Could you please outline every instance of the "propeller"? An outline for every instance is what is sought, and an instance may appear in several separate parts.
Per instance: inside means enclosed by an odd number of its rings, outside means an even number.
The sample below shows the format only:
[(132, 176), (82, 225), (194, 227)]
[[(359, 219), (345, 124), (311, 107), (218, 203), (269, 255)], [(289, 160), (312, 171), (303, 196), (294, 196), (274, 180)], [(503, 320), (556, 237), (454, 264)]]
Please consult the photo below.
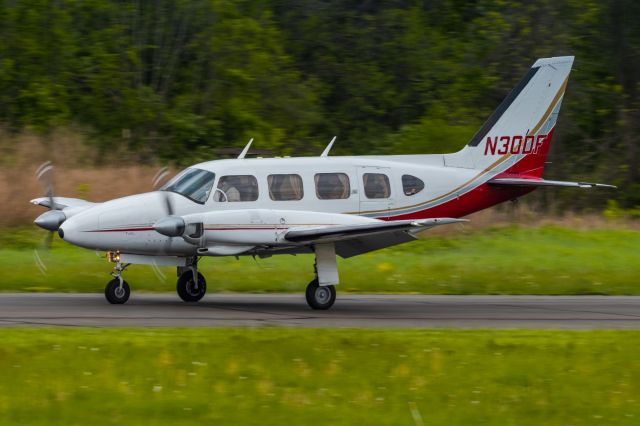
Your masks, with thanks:
[(53, 172), (54, 168), (51, 161), (46, 161), (39, 166), (36, 171), (36, 177), (45, 190), (45, 194), (49, 199), (49, 203), (48, 207), (51, 209), (57, 209), (58, 206), (55, 205), (54, 199), (53, 176)]
[(160, 185), (163, 181), (169, 174), (169, 170), (167, 166), (160, 168), (156, 173), (152, 179), (152, 183), (154, 190), (158, 190), (158, 188), (162, 185)]
[(51, 210), (42, 214), (35, 219), (34, 223), (40, 227), (48, 231), (38, 248), (34, 248), (34, 260), (41, 273), (46, 274), (47, 268), (40, 250), (48, 251), (51, 247), (54, 236), (54, 232), (58, 230), (61, 224), (66, 220), (66, 216), (62, 210), (62, 206), (55, 203), (54, 193), (53, 176), (54, 167), (49, 160), (40, 165), (36, 171), (36, 178), (44, 189), (45, 195), (48, 199), (43, 205)]
[(171, 194), (167, 191), (157, 191), (163, 199), (160, 203), (164, 205), (166, 216), (158, 220), (153, 226), (155, 231), (169, 238), (164, 248), (165, 253), (169, 251), (173, 237), (181, 237), (190, 244), (199, 245), (204, 229), (203, 223), (197, 222), (187, 223), (183, 217), (174, 214), (173, 202), (171, 200)]
[(167, 216), (172, 216), (174, 211), (173, 204), (168, 192), (159, 190), (161, 188), (162, 184), (165, 179), (169, 174), (168, 167), (161, 167), (156, 173), (152, 179), (152, 184), (154, 191), (158, 191), (159, 194), (163, 197), (162, 204), (164, 205), (165, 211)]
[(159, 190), (161, 184), (167, 176), (169, 172), (167, 167), (163, 167), (155, 174), (152, 180), (153, 187), (161, 198), (160, 203), (163, 208), (166, 215), (153, 225), (154, 229), (161, 234), (169, 237), (166, 242), (163, 248), (163, 252), (166, 253), (170, 252), (173, 237), (181, 236), (184, 231), (184, 220), (180, 217), (174, 216), (174, 211), (175, 211), (171, 195), (168, 191)]
[(51, 231), (57, 231), (61, 224), (66, 220), (66, 216), (62, 211), (62, 206), (56, 204), (54, 196), (53, 173), (54, 168), (51, 162), (47, 161), (39, 166), (36, 171), (36, 178), (44, 188), (45, 194), (48, 200), (41, 204), (50, 209), (49, 211), (44, 213), (35, 219), (34, 223), (44, 229)]
[(158, 190), (160, 184), (169, 173), (167, 167), (162, 167), (155, 175), (152, 181), (154, 187), (161, 198), (160, 203), (163, 207), (165, 212), (165, 216), (157, 221), (153, 226), (154, 230), (163, 235), (169, 237), (163, 248), (163, 253), (169, 253), (171, 248), (172, 241), (174, 237), (181, 237), (187, 242), (191, 244), (198, 245), (203, 234), (204, 227), (202, 223), (186, 223), (181, 216), (175, 215), (175, 211), (172, 194), (166, 190)]

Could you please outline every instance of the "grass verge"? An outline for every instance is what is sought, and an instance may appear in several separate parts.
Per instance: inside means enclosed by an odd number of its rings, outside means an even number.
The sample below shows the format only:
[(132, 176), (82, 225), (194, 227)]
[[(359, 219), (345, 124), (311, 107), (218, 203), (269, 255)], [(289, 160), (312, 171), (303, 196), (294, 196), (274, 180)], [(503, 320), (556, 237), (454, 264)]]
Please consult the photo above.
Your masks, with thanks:
[[(575, 230), (553, 226), (544, 226), (535, 228), (508, 226), (444, 236), (427, 234), (419, 241), (338, 262), (341, 275), (340, 292), (355, 292), (457, 294), (640, 294), (637, 278), (640, 274), (640, 231), (628, 229)], [(108, 273), (112, 266), (93, 252), (73, 247), (56, 238), (52, 251), (40, 254), (47, 267), (46, 275), (36, 267), (33, 250), (44, 234), (38, 231), (22, 229), (1, 232), (0, 249), (1, 291), (58, 291), (101, 292), (109, 278)], [(206, 258), (200, 265), (208, 281), (210, 291), (301, 292), (312, 277), (312, 256), (276, 256), (268, 259)], [(124, 275), (134, 291), (175, 291), (175, 269), (162, 267), (163, 277), (157, 275), (150, 266), (132, 266)]]
[(638, 355), (640, 331), (397, 331), (269, 328), (261, 329), (13, 329), (0, 330), (0, 416), (3, 425), (82, 424), (301, 424), (449, 425), (490, 424), (544, 425), (637, 424), (640, 417), (640, 365)]

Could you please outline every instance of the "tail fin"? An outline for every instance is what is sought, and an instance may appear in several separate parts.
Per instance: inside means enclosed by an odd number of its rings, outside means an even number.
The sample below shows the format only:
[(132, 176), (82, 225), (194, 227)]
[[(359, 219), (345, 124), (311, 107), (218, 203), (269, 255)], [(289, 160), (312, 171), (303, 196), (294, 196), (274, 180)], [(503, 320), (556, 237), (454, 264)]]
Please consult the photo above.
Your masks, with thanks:
[(457, 153), (445, 155), (445, 162), (447, 166), (479, 169), (493, 174), (504, 173), (540, 177), (542, 173), (574, 57), (568, 56), (538, 59), (526, 74), (503, 101), (465, 147)]

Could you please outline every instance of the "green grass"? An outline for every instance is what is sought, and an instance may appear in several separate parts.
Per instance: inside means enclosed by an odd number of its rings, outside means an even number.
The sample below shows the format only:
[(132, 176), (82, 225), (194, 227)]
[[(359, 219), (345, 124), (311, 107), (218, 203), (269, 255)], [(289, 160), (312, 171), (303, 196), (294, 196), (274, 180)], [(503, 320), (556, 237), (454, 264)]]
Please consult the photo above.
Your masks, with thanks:
[(449, 425), (491, 424), (500, 425), (548, 425), (637, 424), (640, 420), (640, 331), (396, 331), (264, 328), (260, 329), (11, 329), (0, 330), (0, 421), (3, 425), (196, 424), (239, 424), (280, 425), (284, 424)]
[[(640, 294), (637, 278), (640, 274), (640, 230), (617, 229), (574, 230), (552, 226), (533, 228), (509, 226), (444, 236), (425, 235), (423, 240), (338, 262), (341, 275), (340, 292), (430, 293), (435, 294)], [(76, 248), (56, 239), (50, 253), (41, 255), (48, 268), (46, 276), (34, 265), (33, 248), (45, 234), (32, 229), (0, 231), (0, 268), (2, 272), (0, 291), (59, 291), (100, 292), (109, 279), (108, 273), (112, 266), (93, 252)], [(268, 259), (205, 258), (200, 265), (208, 281), (210, 291), (301, 292), (312, 277), (313, 258), (309, 256), (276, 256)], [(163, 268), (166, 278), (160, 280), (149, 266), (132, 266), (124, 275), (134, 291), (174, 291), (175, 269)]]

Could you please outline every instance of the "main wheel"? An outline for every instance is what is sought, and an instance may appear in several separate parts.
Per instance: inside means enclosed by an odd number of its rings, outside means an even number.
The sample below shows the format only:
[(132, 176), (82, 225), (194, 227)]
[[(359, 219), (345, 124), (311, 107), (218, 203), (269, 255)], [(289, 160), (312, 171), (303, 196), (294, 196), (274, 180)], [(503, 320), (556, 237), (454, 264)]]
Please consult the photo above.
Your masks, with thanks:
[(193, 278), (193, 274), (191, 271), (187, 271), (180, 276), (177, 282), (177, 293), (182, 300), (186, 302), (197, 302), (206, 294), (206, 281), (202, 274), (198, 273), (198, 283), (196, 284)]
[(312, 309), (321, 310), (327, 310), (334, 304), (336, 297), (336, 291), (334, 285), (320, 286), (317, 279), (315, 279), (306, 287), (306, 299), (308, 304)]
[(125, 281), (122, 282), (122, 286), (120, 286), (120, 280), (116, 278), (112, 280), (106, 285), (105, 290), (105, 296), (107, 301), (112, 304), (123, 304), (127, 302), (129, 298), (130, 294), (130, 289), (128, 283)]

